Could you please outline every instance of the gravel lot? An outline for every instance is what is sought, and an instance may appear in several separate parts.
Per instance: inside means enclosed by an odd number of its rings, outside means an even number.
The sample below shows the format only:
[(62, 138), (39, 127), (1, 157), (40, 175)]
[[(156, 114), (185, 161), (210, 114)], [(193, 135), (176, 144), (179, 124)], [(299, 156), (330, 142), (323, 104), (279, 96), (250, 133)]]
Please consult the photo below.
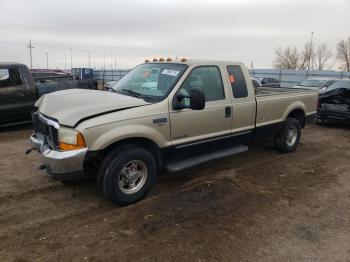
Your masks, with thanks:
[(73, 185), (62, 184), (45, 176), (45, 171), (39, 171), (40, 157), (35, 152), (28, 156), (23, 154), (27, 146), (27, 139), (31, 132), (29, 126), (0, 132), (0, 261), (234, 261), (350, 261), (350, 127), (329, 126), (311, 126), (303, 131), (302, 143), (295, 154), (281, 154), (264, 144), (255, 146), (248, 152), (241, 155), (206, 164), (181, 173), (161, 177), (152, 192), (142, 202), (123, 208), (115, 207), (97, 193), (94, 181), (83, 182)]

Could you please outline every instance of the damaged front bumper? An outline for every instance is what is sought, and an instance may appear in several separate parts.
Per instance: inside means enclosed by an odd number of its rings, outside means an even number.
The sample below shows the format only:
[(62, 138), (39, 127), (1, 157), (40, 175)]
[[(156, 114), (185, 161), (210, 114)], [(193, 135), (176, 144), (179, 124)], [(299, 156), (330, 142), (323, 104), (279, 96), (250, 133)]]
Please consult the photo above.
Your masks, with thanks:
[(31, 147), (40, 153), (42, 157), (43, 162), (47, 170), (47, 173), (52, 177), (59, 180), (66, 180), (64, 181), (75, 180), (84, 177), (84, 171), (83, 164), (87, 154), (88, 150), (87, 148), (80, 149), (76, 150), (64, 151), (53, 150), (45, 143), (45, 139), (38, 134), (33, 134), (30, 138)]

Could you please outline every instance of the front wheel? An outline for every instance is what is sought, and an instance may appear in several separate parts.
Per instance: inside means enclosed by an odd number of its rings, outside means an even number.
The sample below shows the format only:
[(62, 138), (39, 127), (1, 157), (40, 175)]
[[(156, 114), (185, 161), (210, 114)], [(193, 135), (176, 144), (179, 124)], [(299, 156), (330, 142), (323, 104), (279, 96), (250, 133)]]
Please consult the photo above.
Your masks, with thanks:
[(289, 117), (286, 121), (285, 125), (281, 131), (274, 137), (274, 144), (276, 148), (277, 149), (282, 152), (285, 153), (294, 152), (297, 147), (300, 141), (301, 135), (301, 126), (299, 120), (295, 118)]
[(136, 147), (132, 147), (125, 150), (118, 150), (117, 154), (114, 154), (112, 158), (108, 157), (107, 156), (104, 170), (101, 170), (102, 173), (100, 179), (100, 186), (104, 195), (111, 200), (114, 204), (121, 205), (127, 205), (136, 202), (144, 197), (148, 192), (154, 183), (156, 178), (157, 166), (154, 156), (148, 151), (142, 148)]

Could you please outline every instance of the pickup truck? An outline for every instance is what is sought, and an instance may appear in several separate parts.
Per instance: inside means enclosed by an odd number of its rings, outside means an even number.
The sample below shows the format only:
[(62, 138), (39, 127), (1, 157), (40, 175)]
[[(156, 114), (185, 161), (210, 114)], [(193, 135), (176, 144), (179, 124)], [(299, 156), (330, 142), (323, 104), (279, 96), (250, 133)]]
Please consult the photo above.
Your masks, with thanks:
[(31, 147), (40, 152), (48, 174), (59, 180), (69, 180), (92, 173), (97, 173), (97, 184), (103, 195), (119, 206), (133, 203), (144, 197), (154, 183), (159, 171), (176, 172), (210, 160), (229, 156), (247, 151), (249, 143), (254, 139), (263, 139), (272, 138), (275, 146), (279, 151), (287, 153), (294, 151), (297, 147), (301, 137), (301, 130), (307, 123), (315, 118), (318, 96), (316, 91), (272, 88), (260, 88), (255, 92), (247, 69), (242, 63), (236, 62), (189, 60), (154, 59), (152, 63), (148, 61), (134, 68), (112, 88), (112, 92), (103, 92), (88, 90), (67, 90), (45, 95), (36, 102), (37, 111), (33, 114), (34, 132), (30, 139)]
[(34, 108), (34, 103), (41, 95), (59, 90), (74, 88), (78, 88), (97, 89), (97, 82), (89, 80), (84, 81), (80, 80), (61, 80), (58, 82), (52, 81), (53, 77), (52, 76), (49, 80), (45, 78), (45, 82), (50, 81), (49, 83), (34, 83), (39, 81), (38, 77), (34, 79), (27, 66), (17, 63), (0, 63), (0, 127), (23, 123), (31, 122), (31, 112)]

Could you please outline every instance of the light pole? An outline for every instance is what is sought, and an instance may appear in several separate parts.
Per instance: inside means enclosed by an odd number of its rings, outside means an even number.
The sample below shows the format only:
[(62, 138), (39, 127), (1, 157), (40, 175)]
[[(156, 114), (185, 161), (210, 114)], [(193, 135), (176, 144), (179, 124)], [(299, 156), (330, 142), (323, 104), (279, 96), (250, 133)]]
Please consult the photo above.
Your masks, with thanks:
[(64, 53), (64, 58), (65, 64), (64, 68), (66, 71), (66, 64), (67, 60), (66, 53)]
[(310, 45), (309, 56), (308, 71), (310, 71), (311, 63), (312, 54), (312, 50), (313, 38), (314, 32), (311, 32), (311, 38)]
[(32, 49), (35, 48), (32, 44), (31, 39), (28, 46), (25, 47), (29, 48), (30, 52), (30, 66), (32, 70)]
[(49, 53), (45, 52), (46, 58), (46, 69), (50, 68), (49, 67), (48, 62), (48, 54)]
[(73, 68), (72, 57), (72, 48), (70, 48), (70, 58), (71, 70)]
[(91, 67), (90, 60), (90, 51), (88, 50), (86, 50), (88, 54), (88, 61), (89, 69)]

